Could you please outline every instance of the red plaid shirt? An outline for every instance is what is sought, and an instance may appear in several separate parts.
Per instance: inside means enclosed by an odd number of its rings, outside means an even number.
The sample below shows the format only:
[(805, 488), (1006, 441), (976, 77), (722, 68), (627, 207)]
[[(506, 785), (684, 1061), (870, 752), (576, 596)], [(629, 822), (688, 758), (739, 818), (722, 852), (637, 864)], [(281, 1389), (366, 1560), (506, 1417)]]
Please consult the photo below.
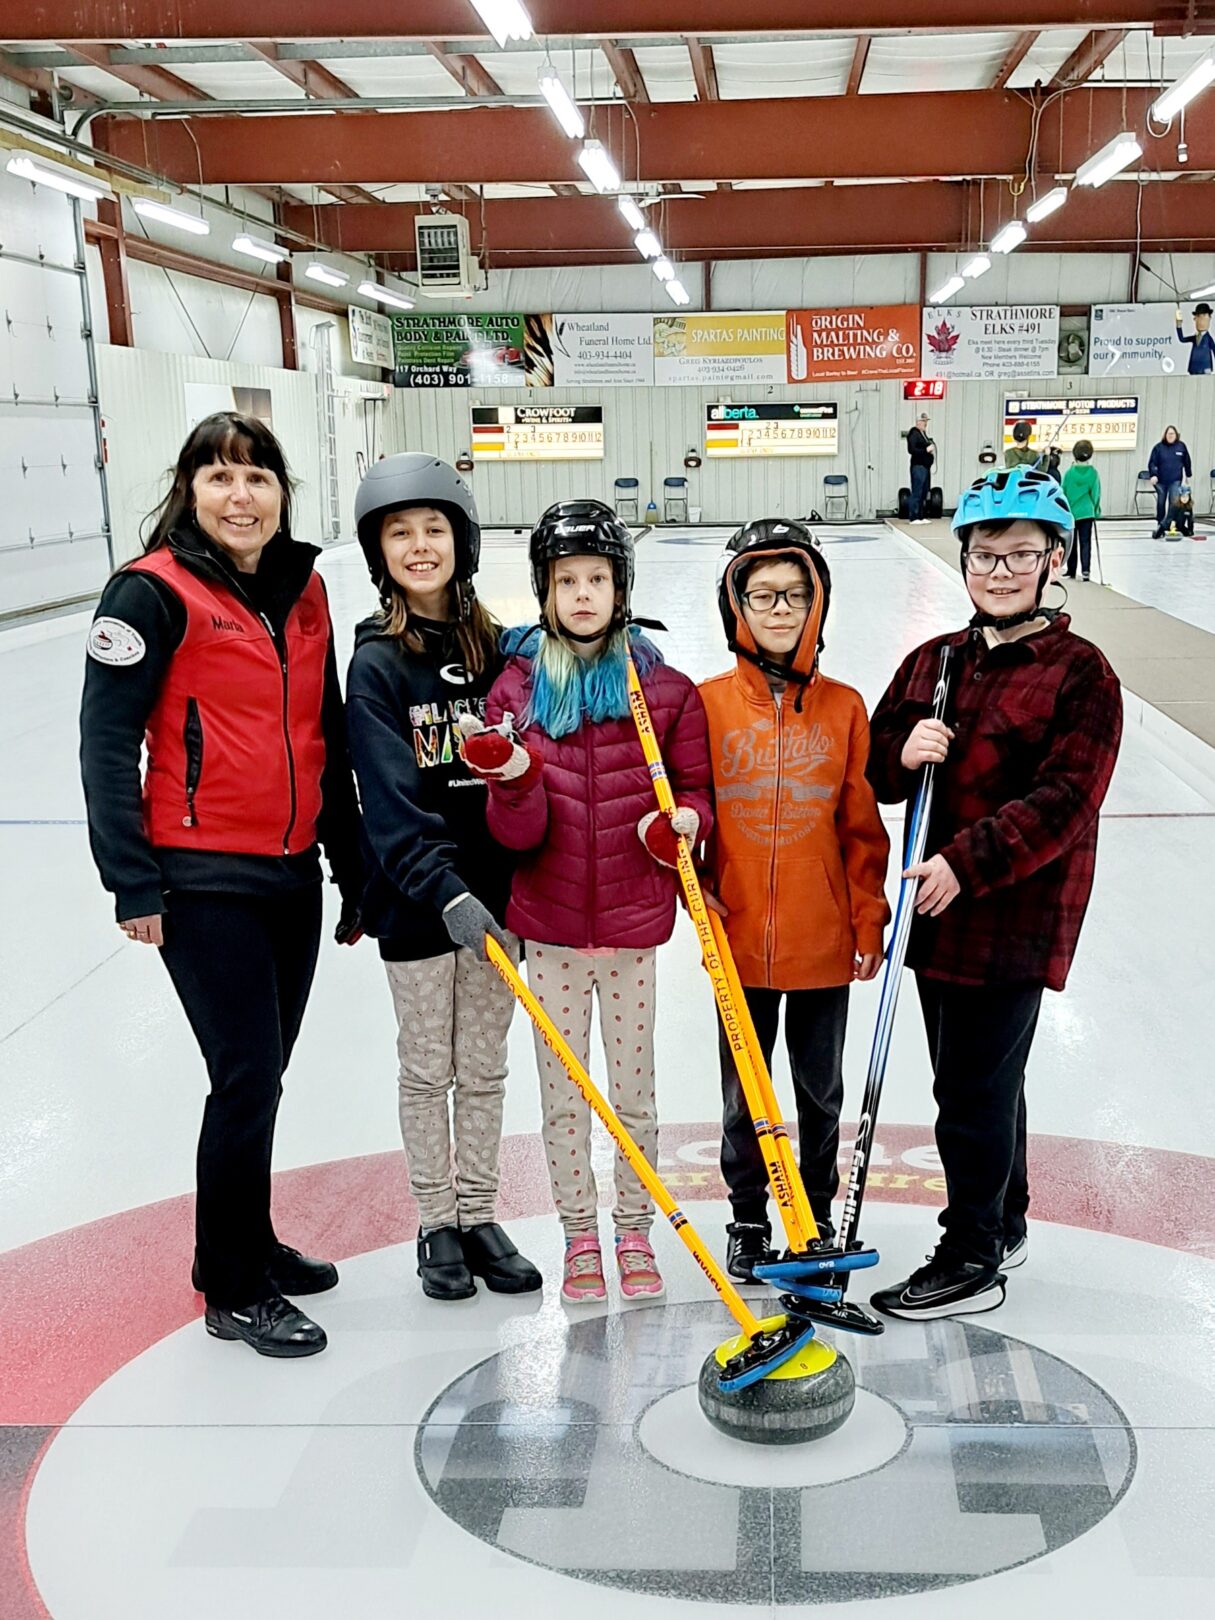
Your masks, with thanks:
[(899, 755), (916, 721), (930, 716), (942, 644), (953, 647), (947, 723), (956, 731), (945, 765), (937, 770), (927, 852), (944, 855), (962, 889), (939, 918), (915, 917), (907, 964), (930, 978), (966, 985), (1035, 984), (1063, 990), (1092, 888), (1100, 808), (1116, 762), (1122, 727), (1120, 684), (1098, 648), (1069, 631), (1069, 617), (1062, 613), (1045, 630), (989, 650), (980, 631), (969, 629), (929, 641), (909, 655), (896, 673), (871, 722), (870, 779), (880, 802), (901, 802), (914, 794), (918, 774), (904, 770)]

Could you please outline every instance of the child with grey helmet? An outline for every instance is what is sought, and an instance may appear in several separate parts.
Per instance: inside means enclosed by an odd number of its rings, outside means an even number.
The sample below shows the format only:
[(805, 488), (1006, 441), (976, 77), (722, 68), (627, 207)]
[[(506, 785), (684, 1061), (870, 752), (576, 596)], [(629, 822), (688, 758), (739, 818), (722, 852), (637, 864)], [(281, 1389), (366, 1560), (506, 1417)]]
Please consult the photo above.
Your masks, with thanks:
[(477, 599), (474, 586), (480, 551), (480, 530), (472, 492), (451, 466), (423, 452), (391, 455), (371, 468), (360, 484), (355, 507), (359, 541), (380, 598), (379, 610), (359, 625), (347, 683), (347, 725), (374, 874), (364, 901), (363, 927), (379, 941), (399, 1024), (399, 1121), (419, 1216), (418, 1268), (425, 1294), (444, 1301), (473, 1296), (478, 1276), (492, 1292), (521, 1293), (540, 1288), (541, 1275), (519, 1252), (495, 1219), (508, 1033), (515, 1001), (484, 954), (489, 933), (518, 961), (518, 940), (503, 926), (512, 862), (486, 831), (486, 784), (464, 763), (460, 718), (484, 715), (487, 695), (502, 666), (499, 625)]
[[(1046, 588), (1057, 580), (1074, 519), (1058, 483), (1034, 468), (993, 472), (964, 491), (952, 522), (961, 544), (963, 575), (975, 612), (967, 628), (935, 638), (913, 651), (898, 670), (872, 718), (869, 775), (880, 802), (896, 803), (913, 798), (920, 766), (937, 765), (925, 859), (904, 874), (919, 879), (907, 963), (915, 972), (934, 1075), (937, 1144), (946, 1182), (941, 1241), (924, 1266), (871, 1298), (878, 1310), (913, 1320), (989, 1311), (1004, 1302), (1005, 1271), (1026, 1260), (1029, 1192), (1026, 1162), (1025, 1070), (1045, 989), (1064, 989), (1091, 891), (1100, 809), (1116, 763), (1122, 723), (1120, 683), (1098, 648), (1071, 632), (1068, 615), (1043, 605)], [(950, 693), (944, 721), (931, 718), (944, 650)]]

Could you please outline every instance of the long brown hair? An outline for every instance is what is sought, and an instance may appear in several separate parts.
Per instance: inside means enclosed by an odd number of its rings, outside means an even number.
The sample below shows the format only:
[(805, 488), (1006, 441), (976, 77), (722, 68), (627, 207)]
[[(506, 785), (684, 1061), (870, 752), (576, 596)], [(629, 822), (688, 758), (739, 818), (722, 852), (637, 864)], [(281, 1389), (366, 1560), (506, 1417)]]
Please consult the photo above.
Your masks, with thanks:
[(293, 483), (281, 446), (272, 431), (258, 418), (222, 410), (203, 419), (192, 429), (180, 451), (167, 494), (144, 522), (144, 552), (153, 552), (166, 544), (171, 533), (191, 519), (194, 511), (193, 480), (199, 470), (220, 461), (263, 468), (277, 478), (282, 494), (280, 532), (290, 534)]
[[(453, 582), (448, 589), (453, 593), (456, 612), (454, 623), (464, 665), (469, 676), (478, 677), (491, 667), (497, 657), (502, 628), (501, 624), (477, 599), (471, 586)], [(385, 570), (379, 617), (382, 633), (397, 640), (402, 646), (415, 653), (425, 652), (425, 645), (419, 632), (411, 624), (404, 592)]]

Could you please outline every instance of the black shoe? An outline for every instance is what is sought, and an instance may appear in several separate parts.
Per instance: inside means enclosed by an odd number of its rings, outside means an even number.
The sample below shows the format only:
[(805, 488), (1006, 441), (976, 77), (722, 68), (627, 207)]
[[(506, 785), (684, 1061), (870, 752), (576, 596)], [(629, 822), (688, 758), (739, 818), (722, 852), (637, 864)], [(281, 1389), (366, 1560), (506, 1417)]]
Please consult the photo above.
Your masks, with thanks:
[(754, 1276), (753, 1268), (775, 1259), (770, 1247), (771, 1231), (767, 1223), (734, 1222), (727, 1225), (727, 1245), (726, 1270), (733, 1279), (762, 1287), (762, 1280)]
[(226, 1309), (208, 1304), (205, 1311), (205, 1324), (208, 1334), (223, 1340), (243, 1340), (261, 1355), (279, 1358), (295, 1358), (313, 1355), (327, 1348), (327, 1336), (322, 1328), (303, 1314), (291, 1301), (277, 1293), (264, 1300), (248, 1305)]
[[(290, 1296), (322, 1293), (335, 1287), (340, 1279), (337, 1268), (331, 1263), (306, 1257), (294, 1248), (279, 1243), (272, 1253), (268, 1268), (270, 1283), (278, 1293)], [(204, 1287), (196, 1253), (192, 1268), (191, 1279), (195, 1292), (202, 1292)]]
[(903, 1283), (871, 1295), (872, 1306), (886, 1314), (911, 1320), (932, 1319), (985, 1312), (999, 1307), (1005, 1299), (1005, 1278), (1003, 1272), (966, 1260), (941, 1247)]
[(474, 1277), (480, 1277), (490, 1291), (512, 1294), (530, 1292), (541, 1288), (543, 1279), (538, 1269), (520, 1254), (501, 1226), (493, 1222), (484, 1222), (459, 1231), (465, 1264)]
[(475, 1296), (476, 1285), (465, 1259), (458, 1226), (444, 1226), (419, 1235), (417, 1244), (418, 1273), (422, 1280), (423, 1292), (430, 1298), (447, 1301), (466, 1299)]

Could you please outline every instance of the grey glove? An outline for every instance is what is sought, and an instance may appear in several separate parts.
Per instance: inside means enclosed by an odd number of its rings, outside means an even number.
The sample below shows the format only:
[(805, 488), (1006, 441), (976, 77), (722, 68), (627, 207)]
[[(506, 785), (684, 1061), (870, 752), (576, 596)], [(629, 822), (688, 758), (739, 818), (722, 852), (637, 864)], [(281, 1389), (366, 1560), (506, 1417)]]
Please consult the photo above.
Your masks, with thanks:
[(448, 904), (442, 912), (442, 921), (454, 945), (473, 951), (478, 957), (485, 956), (484, 943), (486, 934), (491, 935), (504, 949), (509, 951), (509, 943), (502, 930), (490, 912), (474, 895), (467, 891)]

